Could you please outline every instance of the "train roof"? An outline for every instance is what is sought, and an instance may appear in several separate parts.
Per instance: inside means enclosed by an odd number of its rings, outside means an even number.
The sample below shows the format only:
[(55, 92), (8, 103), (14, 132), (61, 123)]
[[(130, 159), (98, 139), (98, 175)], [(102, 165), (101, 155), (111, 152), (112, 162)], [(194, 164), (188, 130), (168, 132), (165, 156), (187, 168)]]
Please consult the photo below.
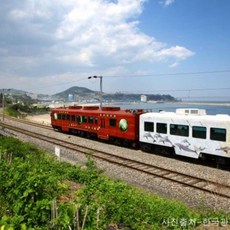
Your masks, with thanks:
[(141, 117), (146, 118), (152, 116), (158, 117), (158, 118), (162, 117), (167, 118), (173, 118), (183, 119), (187, 118), (197, 120), (205, 119), (207, 120), (211, 120), (230, 121), (230, 117), (228, 114), (224, 114), (208, 115), (205, 110), (190, 108), (179, 108), (181, 109), (177, 109), (176, 112), (165, 112), (167, 111), (151, 112), (142, 114)]
[(132, 114), (136, 114), (136, 113), (140, 114), (144, 112), (144, 110), (140, 109), (132, 110), (134, 109), (124, 109), (126, 110), (119, 108), (121, 107), (111, 106), (105, 106), (101, 108), (98, 106), (70, 106), (68, 107), (63, 107), (52, 109), (52, 111), (63, 112), (68, 112), (72, 113), (76, 112), (95, 113), (111, 113), (116, 114), (123, 113)]

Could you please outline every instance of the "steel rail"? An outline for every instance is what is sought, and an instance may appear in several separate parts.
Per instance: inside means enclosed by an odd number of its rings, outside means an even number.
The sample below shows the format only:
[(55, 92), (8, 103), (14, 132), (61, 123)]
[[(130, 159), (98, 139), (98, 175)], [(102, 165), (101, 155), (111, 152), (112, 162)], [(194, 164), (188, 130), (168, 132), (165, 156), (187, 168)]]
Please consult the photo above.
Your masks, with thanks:
[[(102, 151), (97, 150), (84, 146), (73, 143), (38, 133), (36, 133), (4, 123), (0, 122), (0, 126), (18, 132), (25, 134), (31, 137), (39, 139), (59, 146), (65, 148), (69, 150), (76, 151), (85, 155), (89, 155), (97, 159), (105, 161), (109, 163), (114, 164), (121, 166), (147, 174), (156, 177), (154, 178), (159, 178), (170, 181), (174, 183), (180, 184), (184, 186), (189, 187), (211, 194), (219, 196), (225, 198), (230, 199), (230, 185), (221, 183), (198, 177), (189, 175), (179, 172), (154, 165), (142, 162), (124, 157), (116, 155)], [(219, 192), (220, 189), (223, 192)]]

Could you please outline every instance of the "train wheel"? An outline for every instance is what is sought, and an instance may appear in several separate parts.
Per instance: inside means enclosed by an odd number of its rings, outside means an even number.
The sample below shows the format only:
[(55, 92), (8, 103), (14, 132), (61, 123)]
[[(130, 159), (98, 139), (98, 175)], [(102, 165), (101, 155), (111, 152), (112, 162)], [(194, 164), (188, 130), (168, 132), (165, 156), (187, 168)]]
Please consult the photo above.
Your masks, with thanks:
[(123, 144), (125, 147), (129, 147), (130, 146), (130, 142), (128, 140), (124, 140), (123, 143)]
[(79, 136), (82, 137), (86, 137), (86, 133), (83, 131), (79, 131)]
[(121, 139), (115, 139), (114, 144), (119, 146), (123, 146), (121, 145), (123, 144)]
[(141, 143), (140, 146), (141, 150), (145, 152), (151, 152), (152, 148), (151, 144), (145, 143)]
[(175, 154), (174, 149), (169, 147), (162, 146), (158, 146), (156, 150), (157, 150), (157, 151), (160, 155), (169, 156), (174, 156)]
[(222, 168), (222, 166), (224, 166), (228, 165), (228, 159), (221, 157), (217, 157), (216, 160), (216, 167), (218, 168)]
[(132, 143), (131, 141), (131, 147), (135, 149), (138, 147), (137, 142), (133, 141)]

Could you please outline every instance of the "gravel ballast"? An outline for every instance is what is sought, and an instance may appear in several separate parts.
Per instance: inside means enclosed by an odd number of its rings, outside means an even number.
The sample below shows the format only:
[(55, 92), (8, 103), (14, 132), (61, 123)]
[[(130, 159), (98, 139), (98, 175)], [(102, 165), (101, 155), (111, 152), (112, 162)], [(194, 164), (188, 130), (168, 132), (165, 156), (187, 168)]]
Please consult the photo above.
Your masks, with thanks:
[[(114, 154), (141, 161), (147, 163), (174, 170), (183, 173), (230, 185), (230, 172), (210, 167), (192, 163), (188, 161), (183, 161), (159, 155), (146, 153), (139, 150), (130, 149), (109, 144), (98, 141), (83, 138), (67, 134), (60, 133), (56, 131), (35, 127), (17, 122), (5, 120), (8, 124), (14, 124), (14, 126), (30, 130), (32, 132), (36, 132), (58, 138), (61, 140), (67, 140), (80, 145), (93, 148)], [(96, 160), (96, 163), (99, 168), (104, 170), (107, 175), (113, 178), (125, 181), (135, 186), (140, 187), (151, 192), (173, 199), (175, 199), (187, 203), (189, 206), (197, 208), (210, 208), (214, 210), (223, 210), (226, 212), (230, 213), (230, 199), (222, 198), (214, 194), (209, 194), (165, 180), (159, 178), (155, 178), (152, 176), (119, 166), (110, 164), (102, 161)], [(51, 144), (21, 134), (17, 134), (11, 131), (5, 130), (0, 130), (4, 135), (15, 135), (20, 139), (34, 144), (41, 148), (45, 149), (54, 153), (56, 147)], [(61, 148), (61, 159), (66, 160), (72, 163), (83, 164), (87, 161), (87, 157), (79, 153)]]

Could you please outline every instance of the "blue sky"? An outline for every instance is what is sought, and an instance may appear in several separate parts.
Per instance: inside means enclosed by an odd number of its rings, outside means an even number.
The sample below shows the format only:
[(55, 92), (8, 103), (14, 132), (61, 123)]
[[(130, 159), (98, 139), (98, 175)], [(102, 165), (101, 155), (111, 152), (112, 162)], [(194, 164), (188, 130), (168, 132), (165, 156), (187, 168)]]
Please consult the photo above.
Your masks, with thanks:
[(196, 100), (230, 100), (230, 25), (230, 0), (108, 0), (38, 0), (23, 0), (19, 2), (14, 0), (4, 0), (1, 2), (0, 17), (0, 88), (13, 88), (25, 90), (32, 92), (52, 94), (62, 91), (72, 86), (82, 86), (95, 90), (99, 90), (99, 79), (93, 79), (87, 80), (88, 76), (103, 76), (103, 91), (108, 92), (152, 93), (169, 94), (178, 98)]

